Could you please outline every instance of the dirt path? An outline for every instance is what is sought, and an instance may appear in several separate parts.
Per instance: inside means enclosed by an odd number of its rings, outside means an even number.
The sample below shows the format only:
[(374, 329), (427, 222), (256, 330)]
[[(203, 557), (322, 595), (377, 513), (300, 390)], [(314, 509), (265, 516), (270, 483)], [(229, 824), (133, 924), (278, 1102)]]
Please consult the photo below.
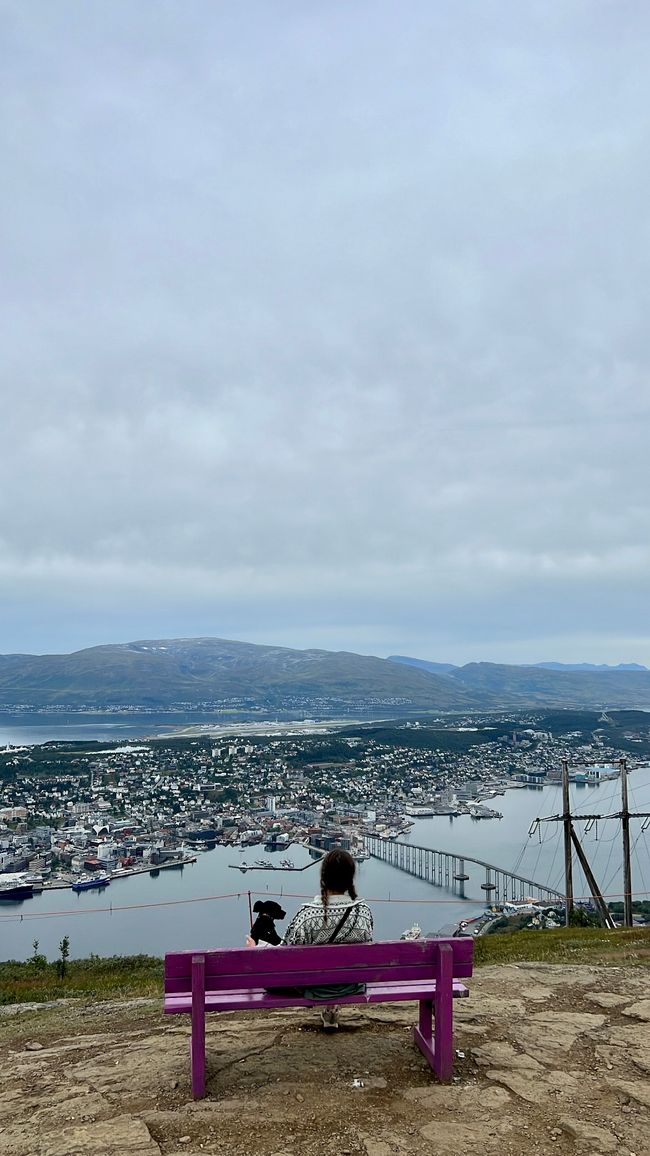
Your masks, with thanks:
[(188, 1023), (179, 1017), (163, 1019), (158, 1002), (134, 1001), (127, 1004), (70, 1005), (0, 1017), (0, 1156), (198, 1156), (204, 1154), (279, 1156), (437, 1156), (535, 1156), (539, 1153), (632, 1156), (650, 1156), (650, 995), (646, 969), (528, 965), (482, 968), (472, 982), (470, 1000), (456, 1003), (456, 1071), (453, 1085), (439, 1086), (409, 1039), (415, 1005), (391, 1005), (345, 1010), (339, 1033), (325, 1035), (311, 1010), (211, 1017), (208, 1030), (208, 1099), (195, 1105), (189, 1096)]

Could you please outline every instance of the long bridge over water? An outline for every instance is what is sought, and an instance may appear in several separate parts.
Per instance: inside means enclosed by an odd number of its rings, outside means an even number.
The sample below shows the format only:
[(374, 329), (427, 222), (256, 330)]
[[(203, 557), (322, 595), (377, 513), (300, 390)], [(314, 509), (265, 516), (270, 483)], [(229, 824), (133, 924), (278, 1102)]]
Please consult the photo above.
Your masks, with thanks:
[(465, 887), (478, 875), (482, 880), (479, 889), (484, 893), (486, 902), (522, 901), (529, 895), (551, 902), (564, 901), (564, 895), (556, 890), (513, 872), (464, 854), (428, 848), (366, 834), (364, 840), (365, 848), (372, 857), (382, 860), (402, 871), (438, 886), (442, 886), (455, 890), (460, 898), (465, 898)]

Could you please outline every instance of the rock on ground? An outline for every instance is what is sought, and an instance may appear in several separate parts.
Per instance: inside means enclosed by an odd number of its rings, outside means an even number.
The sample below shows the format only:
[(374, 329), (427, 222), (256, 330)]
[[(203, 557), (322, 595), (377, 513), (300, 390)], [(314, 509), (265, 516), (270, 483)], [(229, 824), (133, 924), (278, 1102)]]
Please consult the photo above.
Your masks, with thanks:
[(188, 1023), (183, 1017), (163, 1018), (157, 1000), (89, 1006), (78, 1002), (17, 1012), (0, 1020), (0, 1156), (315, 1156), (555, 1156), (647, 1156), (650, 1151), (650, 1030), (645, 969), (524, 965), (482, 968), (471, 982), (471, 999), (456, 1002), (456, 1066), (453, 1084), (440, 1086), (410, 1040), (416, 1005), (390, 1005), (342, 1011), (340, 1032), (324, 1034), (313, 1010), (210, 1017), (207, 1038), (208, 1074), (207, 1099), (193, 1103), (189, 1086)]

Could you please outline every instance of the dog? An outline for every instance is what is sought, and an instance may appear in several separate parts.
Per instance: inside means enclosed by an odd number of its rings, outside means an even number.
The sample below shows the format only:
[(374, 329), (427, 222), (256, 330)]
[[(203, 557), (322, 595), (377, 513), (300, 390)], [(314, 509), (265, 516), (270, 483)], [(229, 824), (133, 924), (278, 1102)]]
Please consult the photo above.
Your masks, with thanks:
[(250, 930), (250, 936), (257, 946), (260, 941), (272, 945), (279, 945), (282, 941), (275, 927), (275, 921), (285, 919), (286, 913), (274, 900), (264, 901), (259, 900), (254, 903), (253, 911), (258, 914)]

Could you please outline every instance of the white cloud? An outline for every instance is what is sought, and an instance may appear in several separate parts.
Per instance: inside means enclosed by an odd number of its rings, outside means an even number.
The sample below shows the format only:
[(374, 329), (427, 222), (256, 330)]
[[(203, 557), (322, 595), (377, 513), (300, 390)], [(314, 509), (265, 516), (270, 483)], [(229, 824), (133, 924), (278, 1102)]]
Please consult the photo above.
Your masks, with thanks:
[(119, 2), (101, 11), (35, 1), (2, 5), (8, 32), (0, 135), (7, 175), (0, 194), (0, 227), (9, 270), (0, 294), (4, 318), (3, 452), (0, 458), (1, 649), (63, 647), (150, 634), (227, 633), (300, 645), (327, 644), (459, 659), (498, 657), (630, 658), (648, 593), (648, 241), (649, 13), (640, 5), (457, 4), (254, 5), (245, 12), (197, 0), (186, 5)]

